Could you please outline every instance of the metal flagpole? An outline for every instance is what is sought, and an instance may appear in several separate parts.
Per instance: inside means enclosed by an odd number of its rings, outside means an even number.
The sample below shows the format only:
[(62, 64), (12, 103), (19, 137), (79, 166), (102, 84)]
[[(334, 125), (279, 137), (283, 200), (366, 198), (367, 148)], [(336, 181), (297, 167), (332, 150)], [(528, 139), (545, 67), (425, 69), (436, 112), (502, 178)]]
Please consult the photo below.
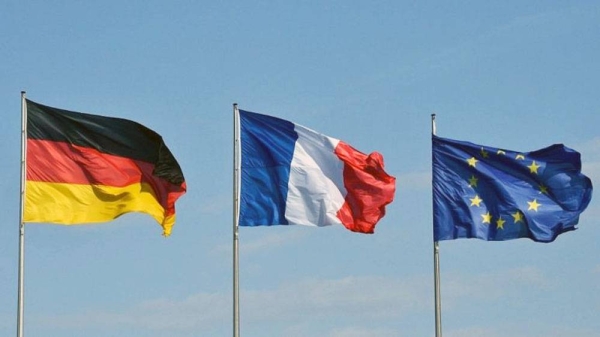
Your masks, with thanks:
[(24, 216), (25, 185), (26, 173), (26, 166), (27, 118), (26, 91), (21, 91), (21, 109), (22, 119), (21, 142), (21, 168), (20, 191), (20, 202), (19, 225), (19, 240), (18, 285), (18, 299), (17, 322), (17, 337), (23, 337), (23, 323), (24, 319), (23, 315), (24, 311), (24, 224), (23, 220)]
[[(438, 241), (434, 241), (433, 251), (434, 253), (434, 284), (435, 292), (434, 290), (435, 312), (435, 337), (442, 337), (441, 324), (441, 306), (440, 283), (440, 274), (439, 251), (439, 246)], [(436, 135), (436, 128), (435, 119), (436, 115), (432, 113), (431, 117), (432, 123), (432, 135)]]
[(234, 164), (233, 181), (233, 264), (233, 337), (240, 337), (239, 301), (239, 230), (238, 224), (239, 208), (239, 199), (238, 186), (240, 170), (239, 167), (239, 115), (237, 103), (233, 103), (234, 123), (234, 143), (233, 160)]

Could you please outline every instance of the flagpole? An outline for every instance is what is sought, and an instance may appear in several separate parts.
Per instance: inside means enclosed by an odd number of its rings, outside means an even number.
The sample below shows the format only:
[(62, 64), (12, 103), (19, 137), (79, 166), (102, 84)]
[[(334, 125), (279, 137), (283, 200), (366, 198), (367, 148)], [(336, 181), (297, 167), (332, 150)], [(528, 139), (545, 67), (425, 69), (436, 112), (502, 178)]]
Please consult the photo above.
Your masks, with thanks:
[(18, 293), (17, 328), (17, 337), (23, 337), (24, 309), (24, 220), (23, 222), (24, 214), (25, 185), (26, 173), (26, 166), (27, 116), (26, 93), (25, 91), (21, 91), (21, 113), (22, 117), (21, 140), (21, 168), (20, 191), (20, 202), (19, 225), (19, 245), (18, 268)]
[[(434, 284), (435, 318), (435, 337), (442, 337), (441, 324), (441, 306), (440, 283), (440, 273), (439, 250), (439, 246), (438, 241), (434, 241), (433, 249), (434, 255)], [(432, 125), (432, 135), (436, 135), (436, 128), (435, 119), (436, 115), (432, 113), (431, 117)]]
[(234, 164), (233, 181), (233, 264), (233, 337), (240, 337), (239, 299), (239, 228), (238, 224), (239, 206), (238, 184), (239, 168), (239, 124), (238, 115), (239, 117), (237, 103), (233, 103), (234, 123), (234, 143), (233, 160)]

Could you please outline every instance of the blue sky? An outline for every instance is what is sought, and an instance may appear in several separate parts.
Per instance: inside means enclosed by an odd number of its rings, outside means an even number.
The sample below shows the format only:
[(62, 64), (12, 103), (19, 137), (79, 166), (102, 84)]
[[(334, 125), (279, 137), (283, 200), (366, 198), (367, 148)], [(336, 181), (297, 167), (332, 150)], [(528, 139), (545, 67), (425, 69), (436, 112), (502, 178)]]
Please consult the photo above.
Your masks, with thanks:
[[(343, 140), (364, 152), (381, 151), (388, 172), (398, 178), (396, 198), (372, 235), (360, 235), (341, 228), (283, 227), (240, 229), (241, 328), (243, 336), (405, 337), (434, 335), (431, 187), (431, 113), (437, 113), (437, 135), (524, 152), (561, 142), (583, 153), (583, 171), (600, 187), (600, 4), (594, 1), (418, 1), (218, 1), (63, 1), (57, 2), (4, 0), (0, 14), (0, 100), (3, 113), (0, 173), (2, 225), (0, 231), (0, 336), (16, 332), (20, 130), (20, 90), (26, 90), (29, 99), (51, 106), (136, 120), (160, 133), (184, 170), (189, 192), (177, 202), (177, 224), (168, 240), (151, 217), (132, 213), (106, 224), (71, 227), (38, 224), (26, 225), (25, 264), (25, 334), (29, 336), (95, 336), (174, 337), (231, 335), (232, 143), (232, 102), (243, 109), (277, 116)], [(579, 230), (559, 236), (554, 243), (542, 244), (523, 239), (504, 242), (460, 240), (441, 242), (442, 329), (445, 337), (600, 337), (600, 250), (600, 205), (595, 197), (580, 218)]]

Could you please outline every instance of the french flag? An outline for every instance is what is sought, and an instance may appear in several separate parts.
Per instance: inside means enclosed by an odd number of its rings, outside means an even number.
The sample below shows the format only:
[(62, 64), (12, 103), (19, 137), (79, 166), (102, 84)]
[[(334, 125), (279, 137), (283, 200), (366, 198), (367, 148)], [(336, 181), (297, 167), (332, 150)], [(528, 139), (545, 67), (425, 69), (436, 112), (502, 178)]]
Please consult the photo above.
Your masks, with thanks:
[(375, 225), (385, 215), (385, 206), (393, 201), (395, 190), (395, 178), (384, 171), (383, 157), (377, 152), (367, 155), (360, 152), (340, 140), (323, 135), (300, 125), (278, 118), (242, 110), (238, 110), (240, 119), (241, 167), (239, 226), (301, 225), (318, 226), (343, 225), (351, 231), (363, 233), (373, 233)]

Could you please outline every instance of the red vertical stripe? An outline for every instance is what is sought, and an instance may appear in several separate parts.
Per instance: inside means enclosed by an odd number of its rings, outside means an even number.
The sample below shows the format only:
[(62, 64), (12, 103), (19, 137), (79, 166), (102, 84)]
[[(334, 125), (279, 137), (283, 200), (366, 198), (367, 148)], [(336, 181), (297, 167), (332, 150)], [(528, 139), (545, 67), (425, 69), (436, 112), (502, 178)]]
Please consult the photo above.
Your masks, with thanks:
[(343, 178), (347, 193), (344, 204), (336, 215), (348, 229), (355, 232), (368, 233), (373, 233), (376, 224), (385, 214), (385, 206), (393, 201), (395, 190), (395, 177), (388, 175), (384, 170), (383, 156), (375, 151), (369, 155), (364, 154), (356, 150), (341, 140), (335, 150), (335, 154), (344, 162)]

